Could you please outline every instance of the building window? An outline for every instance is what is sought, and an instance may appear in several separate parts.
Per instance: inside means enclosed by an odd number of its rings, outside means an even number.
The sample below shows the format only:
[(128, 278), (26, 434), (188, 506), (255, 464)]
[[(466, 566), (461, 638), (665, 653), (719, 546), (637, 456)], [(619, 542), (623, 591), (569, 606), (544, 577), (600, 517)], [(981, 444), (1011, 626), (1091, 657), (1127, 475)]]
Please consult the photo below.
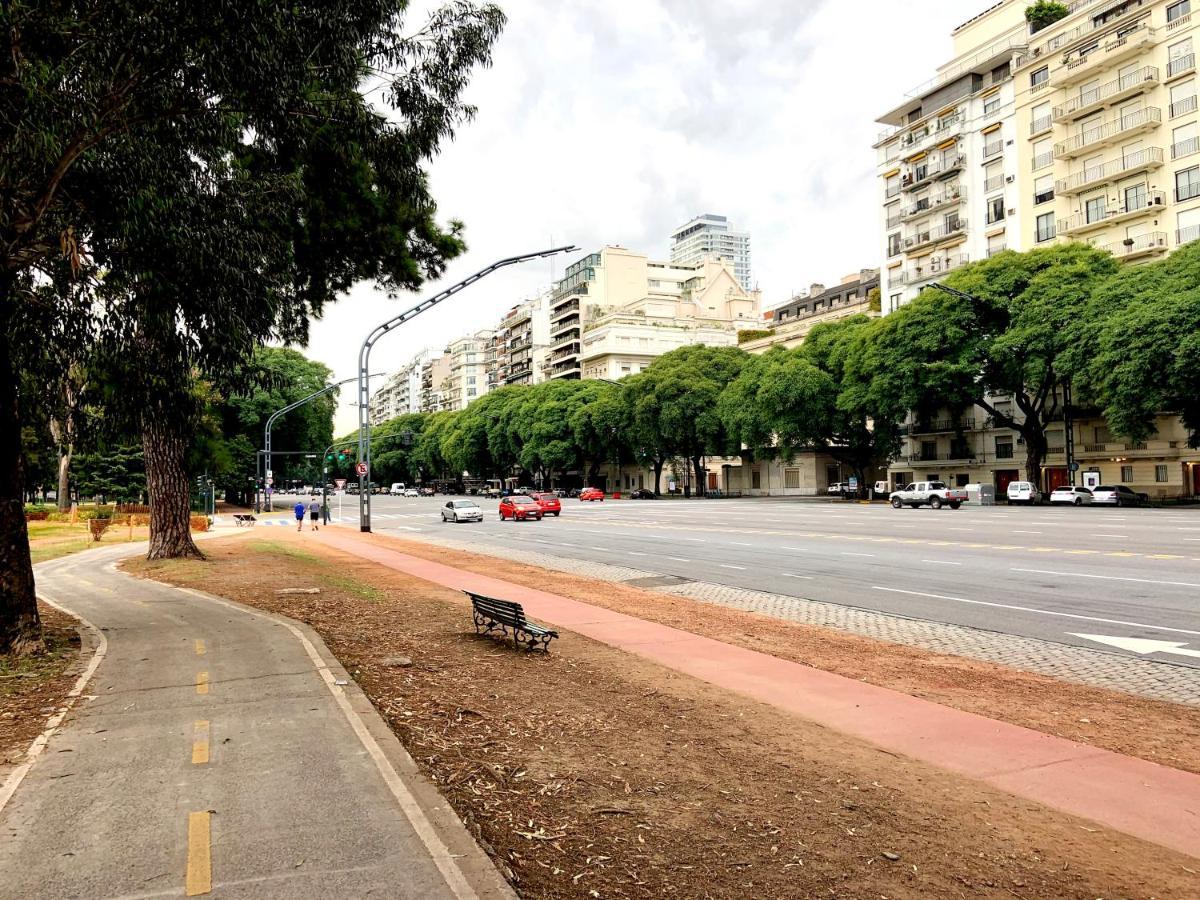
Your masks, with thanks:
[(997, 93), (985, 99), (983, 109), (983, 115), (988, 116), (995, 112), (1000, 108), (1001, 102), (1000, 94)]
[(1128, 212), (1139, 210), (1149, 206), (1145, 182), (1125, 188), (1124, 195), (1124, 204), (1123, 211)]
[(1044, 66), (1031, 73), (1030, 80), (1031, 89), (1036, 90), (1039, 86), (1048, 82), (1049, 78), (1049, 66)]
[(1055, 219), (1053, 213), (1046, 213), (1036, 217), (1036, 231), (1035, 238), (1036, 242), (1041, 243), (1053, 239), (1056, 235)]
[(988, 225), (1001, 221), (1005, 219), (1005, 213), (1004, 198), (1001, 196), (989, 200), (986, 220)]
[(1102, 221), (1105, 217), (1106, 209), (1105, 211), (1106, 195), (1088, 199), (1085, 204), (1085, 222), (1092, 223)]
[(801, 485), (800, 482), (800, 468), (787, 468), (784, 472), (784, 487), (787, 489), (799, 489)]
[(761, 474), (759, 469), (756, 468), (751, 471), (751, 489), (757, 490), (761, 488)]
[(1191, 122), (1174, 129), (1172, 135), (1172, 158), (1178, 158), (1195, 153), (1200, 149), (1200, 142), (1198, 138), (1200, 134), (1197, 130), (1197, 122)]
[(1197, 110), (1196, 83), (1194, 78), (1189, 78), (1171, 86), (1169, 97), (1170, 102), (1169, 109), (1169, 116), (1173, 118)]
[(1194, 166), (1187, 169), (1177, 172), (1175, 178), (1175, 198), (1178, 203), (1200, 196), (1200, 166)]
[(900, 308), (901, 302), (902, 294), (898, 293), (890, 295), (890, 308), (893, 310)]
[(1190, 0), (1178, 0), (1180, 1), (1172, 4), (1167, 7), (1167, 22), (1170, 23), (1190, 13)]
[(1031, 114), (1031, 127), (1030, 131), (1031, 135), (1036, 135), (1048, 130), (1052, 127), (1052, 109), (1050, 103), (1043, 103), (1034, 107)]
[(888, 256), (891, 257), (898, 255), (901, 251), (901, 235), (898, 233), (888, 235)]
[(1037, 205), (1053, 200), (1055, 195), (1054, 179), (1052, 175), (1038, 177), (1035, 181), (1034, 190), (1034, 204)]
[(1053, 164), (1053, 145), (1050, 137), (1036, 141), (1033, 145), (1032, 150), (1033, 157), (1032, 164), (1032, 169), (1036, 171)]
[(1133, 482), (1134, 475), (1133, 474), (1133, 465), (1123, 465), (1121, 468), (1121, 481), (1124, 483), (1129, 483)]
[(1014, 447), (1012, 439), (1009, 435), (1008, 437), (997, 437), (995, 441), (996, 459), (1012, 459), (1014, 455)]
[(1166, 483), (1168, 480), (1168, 468), (1166, 464), (1157, 464), (1155, 467), (1155, 481), (1158, 483)]

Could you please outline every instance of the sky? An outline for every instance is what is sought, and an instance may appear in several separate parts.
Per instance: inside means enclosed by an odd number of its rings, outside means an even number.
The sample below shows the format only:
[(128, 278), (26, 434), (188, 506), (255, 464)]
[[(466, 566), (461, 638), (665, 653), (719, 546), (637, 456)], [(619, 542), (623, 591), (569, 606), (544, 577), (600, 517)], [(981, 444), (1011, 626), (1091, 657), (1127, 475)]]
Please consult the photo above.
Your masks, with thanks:
[[(991, 0), (925, 0), (917, 11), (889, 0), (584, 0), (498, 0), (509, 18), (490, 67), (476, 73), (466, 98), (479, 112), (427, 167), (441, 220), (463, 220), (468, 250), (421, 293), (389, 300), (371, 284), (359, 284), (313, 324), (306, 354), (330, 366), (337, 380), (354, 376), (361, 341), (376, 324), (499, 259), (563, 244), (579, 245), (579, 252), (500, 271), (381, 339), (372, 353), (372, 371), (395, 371), (423, 347), (441, 348), (460, 334), (496, 325), (507, 309), (549, 284), (572, 261), (609, 243), (667, 259), (671, 230), (703, 212), (727, 215), (734, 226), (751, 234), (753, 276), (768, 309), (817, 282), (829, 285), (862, 268), (881, 265), (874, 141), (882, 127), (874, 121), (952, 57), (950, 30), (993, 4)], [(343, 389), (335, 426), (340, 434), (355, 427), (354, 389)]]

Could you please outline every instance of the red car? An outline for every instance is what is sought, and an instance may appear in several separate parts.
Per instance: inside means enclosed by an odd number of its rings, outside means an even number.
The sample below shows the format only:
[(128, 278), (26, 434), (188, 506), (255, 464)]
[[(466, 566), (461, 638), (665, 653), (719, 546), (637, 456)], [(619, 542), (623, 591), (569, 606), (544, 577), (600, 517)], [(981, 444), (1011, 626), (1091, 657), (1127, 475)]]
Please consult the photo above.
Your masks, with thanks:
[(578, 498), (582, 501), (599, 501), (603, 502), (605, 498), (605, 492), (593, 487), (585, 488), (580, 494)]
[(560, 516), (561, 512), (561, 504), (557, 495), (552, 493), (536, 493), (531, 496), (535, 500), (542, 511), (543, 515), (549, 515)]
[(537, 500), (525, 495), (514, 495), (501, 499), (499, 506), (499, 516), (502, 521), (507, 519), (520, 520), (540, 520), (543, 516), (543, 511)]

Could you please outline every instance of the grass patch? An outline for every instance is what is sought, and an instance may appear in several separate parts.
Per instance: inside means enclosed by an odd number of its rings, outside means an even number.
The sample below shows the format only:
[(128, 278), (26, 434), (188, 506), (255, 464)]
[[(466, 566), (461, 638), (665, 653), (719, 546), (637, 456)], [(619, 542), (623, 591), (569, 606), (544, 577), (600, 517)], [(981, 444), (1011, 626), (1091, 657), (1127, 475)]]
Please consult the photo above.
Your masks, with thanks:
[(264, 539), (254, 539), (246, 545), (254, 551), (303, 560), (309, 562), (317, 562), (319, 558), (310, 552), (285, 543)]
[(370, 602), (379, 602), (385, 599), (385, 593), (377, 588), (347, 576), (331, 574), (319, 574), (318, 579), (323, 586), (337, 589)]
[(36, 564), (89, 549), (94, 546), (119, 544), (148, 539), (148, 528), (144, 526), (133, 527), (132, 536), (127, 525), (113, 524), (104, 534), (99, 544), (92, 541), (87, 520), (75, 523), (44, 521), (27, 522), (32, 563)]

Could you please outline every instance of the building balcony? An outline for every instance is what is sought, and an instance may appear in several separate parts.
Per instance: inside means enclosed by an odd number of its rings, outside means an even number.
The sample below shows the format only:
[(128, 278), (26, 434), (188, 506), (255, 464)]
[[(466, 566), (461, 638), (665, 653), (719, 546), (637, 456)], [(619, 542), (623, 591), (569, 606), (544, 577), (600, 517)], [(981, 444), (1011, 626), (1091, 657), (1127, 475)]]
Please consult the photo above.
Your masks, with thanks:
[(948, 206), (957, 206), (966, 200), (966, 190), (958, 185), (954, 185), (937, 194), (921, 198), (909, 205), (903, 208), (899, 217), (902, 222), (938, 209)]
[(959, 419), (946, 418), (922, 422), (910, 423), (907, 427), (907, 433), (911, 435), (926, 434), (951, 433), (959, 431), (971, 431), (975, 430), (976, 421), (972, 416)]
[(966, 163), (966, 157), (962, 154), (955, 155), (926, 163), (920, 163), (911, 167), (911, 171), (903, 176), (901, 182), (902, 188), (907, 191), (912, 191), (938, 178), (946, 177), (962, 170)]
[(954, 220), (905, 237), (903, 242), (906, 251), (915, 251), (926, 247), (930, 247), (965, 234), (967, 226), (965, 220), (961, 219)]
[(1180, 450), (1186, 449), (1186, 442), (1175, 440), (1151, 440), (1146, 442), (1126, 442), (1114, 441), (1076, 446), (1075, 456), (1080, 459), (1136, 459), (1159, 458), (1177, 455)]
[(1180, 229), (1176, 231), (1176, 246), (1178, 247), (1196, 240), (1200, 238), (1200, 226), (1191, 226)]
[(1152, 191), (1136, 199), (1112, 208), (1106, 208), (1098, 213), (1093, 212), (1091, 217), (1085, 212), (1058, 221), (1057, 232), (1071, 236), (1106, 227), (1114, 223), (1161, 211), (1166, 203), (1166, 194), (1161, 191)]
[(1071, 54), (1065, 59), (1064, 64), (1055, 74), (1055, 84), (1060, 87), (1065, 87), (1087, 79), (1098, 71), (1112, 66), (1124, 60), (1139, 55), (1155, 43), (1158, 37), (1158, 30), (1150, 27), (1148, 23), (1142, 23), (1120, 37), (1115, 37), (1101, 44), (1088, 52)]
[(944, 275), (968, 263), (970, 257), (966, 254), (957, 254), (952, 256), (932, 260), (924, 266), (914, 266), (900, 274), (892, 283), (914, 285), (922, 283)]
[(580, 335), (580, 329), (576, 327), (567, 330), (553, 337), (549, 345), (549, 350), (554, 350), (569, 342), (578, 342)]
[(917, 450), (899, 458), (897, 462), (913, 465), (936, 463), (952, 463), (967, 464), (983, 461), (971, 447), (954, 447), (947, 450), (937, 450), (930, 452)]
[(1167, 78), (1171, 79), (1194, 72), (1196, 68), (1195, 57), (1194, 53), (1188, 53), (1170, 60), (1167, 67)]
[(576, 296), (559, 303), (552, 307), (550, 315), (551, 321), (554, 321), (561, 317), (570, 313), (576, 311), (580, 308), (580, 301)]
[(565, 359), (578, 357), (580, 348), (577, 339), (552, 352), (549, 357), (550, 363), (556, 363)]
[(1148, 66), (1092, 89), (1081, 92), (1064, 103), (1053, 107), (1053, 120), (1060, 123), (1084, 116), (1101, 108), (1151, 89), (1160, 83), (1160, 72), (1157, 67)]
[(550, 336), (551, 342), (554, 342), (565, 329), (573, 329), (578, 330), (581, 321), (579, 313), (575, 312), (555, 321), (552, 325), (550, 330), (551, 334)]
[(1123, 241), (1109, 244), (1100, 248), (1110, 253), (1118, 259), (1129, 260), (1163, 254), (1168, 251), (1168, 235), (1164, 232), (1154, 232), (1131, 238), (1127, 238)]
[(1150, 131), (1158, 127), (1162, 121), (1161, 109), (1154, 107), (1148, 107), (1104, 123), (1074, 136), (1066, 141), (1056, 144), (1054, 148), (1054, 156), (1059, 159), (1071, 158), (1114, 143), (1140, 133)]
[(910, 155), (928, 147), (958, 136), (963, 132), (964, 117), (960, 112), (936, 123), (929, 123), (913, 131), (901, 136), (898, 143), (901, 155)]
[(1056, 181), (1056, 193), (1060, 195), (1067, 194), (1076, 194), (1111, 181), (1141, 172), (1155, 170), (1163, 165), (1164, 155), (1162, 148), (1156, 147), (1148, 147), (1141, 150), (1084, 170), (1068, 177)]
[[(1154, 0), (1137, 0), (1124, 9), (1116, 10), (1104, 17), (1090, 17), (1074, 27), (1059, 33), (1042, 44), (1030, 47), (1013, 59), (1012, 68), (1014, 72), (1028, 65), (1048, 57), (1056, 51), (1068, 48), (1085, 39), (1097, 30), (1108, 27), (1115, 21), (1148, 6)], [(1073, 13), (1097, 1), (1095, 0), (1076, 0), (1068, 5), (1069, 13)]]

